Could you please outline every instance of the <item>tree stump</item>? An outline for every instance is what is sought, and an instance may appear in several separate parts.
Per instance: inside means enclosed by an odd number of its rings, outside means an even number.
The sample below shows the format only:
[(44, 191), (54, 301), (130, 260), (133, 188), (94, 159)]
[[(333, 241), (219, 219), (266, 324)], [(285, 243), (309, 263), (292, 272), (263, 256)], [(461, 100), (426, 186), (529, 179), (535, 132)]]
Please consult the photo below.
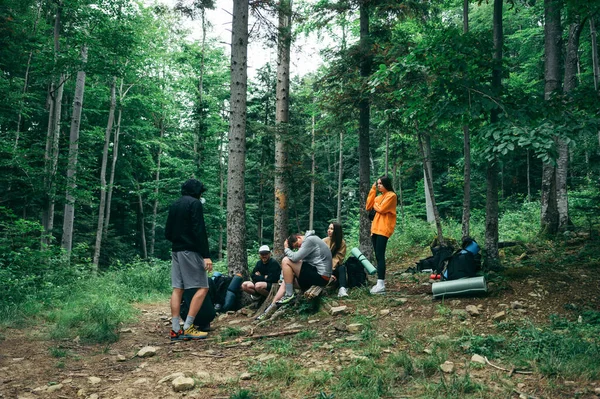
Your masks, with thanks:
[(272, 303), (275, 296), (279, 289), (280, 285), (279, 283), (273, 283), (271, 287), (269, 294), (262, 304), (256, 312), (255, 317), (262, 314), (268, 306)]

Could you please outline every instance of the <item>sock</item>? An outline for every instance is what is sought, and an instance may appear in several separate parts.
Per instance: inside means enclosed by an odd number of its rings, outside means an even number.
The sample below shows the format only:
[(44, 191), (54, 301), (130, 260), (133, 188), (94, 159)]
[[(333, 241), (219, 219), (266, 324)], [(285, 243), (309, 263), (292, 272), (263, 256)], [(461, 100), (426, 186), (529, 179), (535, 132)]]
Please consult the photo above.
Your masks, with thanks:
[(188, 329), (193, 323), (195, 318), (195, 316), (190, 316), (188, 315), (184, 324), (184, 331)]
[(377, 281), (377, 286), (379, 286), (384, 287), (385, 285), (385, 280), (379, 279)]
[(294, 293), (293, 288), (293, 283), (285, 283), (285, 295), (291, 296)]
[(176, 332), (178, 332), (180, 328), (180, 317), (175, 316), (173, 317), (172, 318), (172, 330)]

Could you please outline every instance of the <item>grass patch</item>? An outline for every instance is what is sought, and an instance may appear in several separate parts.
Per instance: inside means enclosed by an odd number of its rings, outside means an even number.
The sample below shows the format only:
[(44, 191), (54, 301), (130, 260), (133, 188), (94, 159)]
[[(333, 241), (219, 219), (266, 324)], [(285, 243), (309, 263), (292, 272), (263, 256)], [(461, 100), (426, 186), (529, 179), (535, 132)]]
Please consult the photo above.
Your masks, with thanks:
[(226, 327), (221, 331), (220, 336), (222, 340), (226, 340), (230, 338), (239, 337), (243, 332), (240, 328), (232, 327)]
[(428, 393), (428, 397), (435, 398), (461, 398), (470, 394), (483, 393), (485, 390), (485, 386), (472, 380), (468, 372), (462, 376), (454, 374), (448, 377), (442, 375), (439, 382), (435, 384), (426, 384), (426, 390)]
[(250, 372), (257, 374), (260, 378), (278, 381), (278, 384), (291, 385), (298, 377), (298, 371), (300, 368), (293, 362), (286, 359), (277, 359), (266, 362), (256, 362), (249, 367)]

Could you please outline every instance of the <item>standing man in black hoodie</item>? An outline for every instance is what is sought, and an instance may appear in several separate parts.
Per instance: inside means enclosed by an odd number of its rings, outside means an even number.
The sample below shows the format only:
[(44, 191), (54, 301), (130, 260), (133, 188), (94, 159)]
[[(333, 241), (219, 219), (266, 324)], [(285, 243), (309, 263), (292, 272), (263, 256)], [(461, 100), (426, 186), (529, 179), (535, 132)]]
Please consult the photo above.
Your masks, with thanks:
[[(212, 271), (212, 262), (210, 258), (208, 241), (203, 212), (203, 204), (200, 200), (201, 194), (206, 190), (203, 184), (195, 179), (189, 179), (182, 185), (181, 192), (182, 196), (170, 206), (165, 229), (165, 238), (172, 242), (172, 261), (171, 278), (173, 290), (170, 303), (172, 318), (171, 340), (196, 340), (206, 338), (208, 333), (196, 329), (193, 322), (208, 292), (208, 272)], [(189, 288), (198, 288), (191, 301), (189, 310), (182, 330), (180, 326), (180, 307), (184, 290)]]

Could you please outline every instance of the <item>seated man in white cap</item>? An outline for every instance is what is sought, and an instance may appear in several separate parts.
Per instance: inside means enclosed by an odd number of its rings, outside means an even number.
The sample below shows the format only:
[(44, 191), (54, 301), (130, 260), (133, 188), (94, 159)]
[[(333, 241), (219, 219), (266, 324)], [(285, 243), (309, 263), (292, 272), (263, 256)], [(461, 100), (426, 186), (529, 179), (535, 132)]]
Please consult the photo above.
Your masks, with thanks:
[(268, 296), (271, 289), (272, 284), (278, 282), (281, 274), (281, 266), (276, 260), (272, 258), (270, 248), (266, 245), (262, 245), (259, 249), (260, 260), (256, 264), (251, 274), (252, 281), (246, 281), (242, 283), (242, 290), (253, 296), (253, 299), (259, 295), (266, 297)]

